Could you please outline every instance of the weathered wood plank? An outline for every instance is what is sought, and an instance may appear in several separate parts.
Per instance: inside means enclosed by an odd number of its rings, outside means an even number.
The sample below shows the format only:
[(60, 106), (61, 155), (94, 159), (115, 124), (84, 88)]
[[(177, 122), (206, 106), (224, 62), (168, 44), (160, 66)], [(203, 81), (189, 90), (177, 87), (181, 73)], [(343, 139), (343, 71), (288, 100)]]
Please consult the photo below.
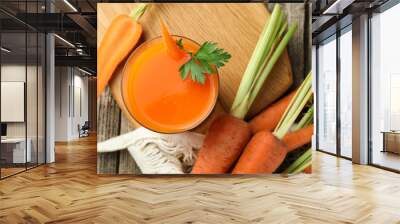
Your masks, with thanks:
[[(120, 151), (119, 160), (119, 168), (118, 173), (121, 174), (141, 174), (141, 171), (137, 165), (135, 161), (127, 150), (122, 150), (124, 151)], [(126, 133), (135, 129), (134, 125), (130, 122), (128, 118), (122, 113), (121, 114), (121, 127), (120, 134), (122, 134)]]
[[(119, 135), (120, 131), (120, 120), (121, 112), (119, 108), (113, 98), (108, 87), (101, 95), (97, 102), (97, 122), (98, 126), (97, 137), (97, 141), (100, 142), (108, 139), (115, 136)], [(118, 170), (119, 152), (115, 152), (111, 153), (98, 153), (97, 162), (97, 172), (100, 174), (117, 174)]]

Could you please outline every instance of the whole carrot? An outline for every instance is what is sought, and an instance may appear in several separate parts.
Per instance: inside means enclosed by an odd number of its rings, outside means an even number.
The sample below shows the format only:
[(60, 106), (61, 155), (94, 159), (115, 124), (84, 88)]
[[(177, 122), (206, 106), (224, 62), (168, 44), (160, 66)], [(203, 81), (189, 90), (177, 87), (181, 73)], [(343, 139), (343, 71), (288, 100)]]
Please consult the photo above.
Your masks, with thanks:
[(242, 120), (229, 115), (222, 115), (214, 120), (204, 140), (203, 146), (199, 152), (198, 157), (192, 170), (191, 174), (218, 174), (227, 173), (235, 162), (239, 157), (243, 149), (251, 137), (251, 132), (248, 124)]
[(285, 158), (287, 153), (287, 146), (272, 133), (269, 131), (260, 131), (253, 136), (240, 157), (232, 172), (234, 174), (256, 174), (261, 173), (268, 174), (274, 172), (278, 168)]
[(260, 131), (254, 135), (246, 147), (233, 170), (233, 174), (246, 174), (265, 173), (263, 174), (273, 173), (280, 165), (285, 158), (288, 152), (295, 150), (304, 145), (311, 142), (311, 138), (313, 133), (313, 124), (306, 127), (290, 133), (286, 134), (284, 138), (281, 140), (274, 136), (274, 134), (269, 131)]
[(289, 152), (294, 150), (302, 146), (311, 142), (313, 131), (314, 126), (312, 124), (300, 129), (299, 130), (287, 133), (282, 140), (286, 145), (288, 149)]
[(98, 54), (97, 58), (98, 60), (97, 69), (98, 73), (97, 80), (97, 98), (102, 93), (117, 67), (128, 55), (137, 44), (142, 34), (142, 26), (137, 21), (147, 8), (147, 4), (139, 4), (132, 12), (130, 15), (120, 15), (115, 18), (107, 29), (98, 49)]
[(311, 96), (312, 92), (311, 87), (311, 75), (309, 74), (303, 82), (290, 102), (286, 111), (278, 124), (278, 128), (273, 133), (269, 131), (261, 131), (255, 134), (247, 145), (234, 168), (232, 173), (237, 174), (273, 173), (281, 164), (286, 157), (287, 153), (308, 142), (311, 141), (311, 138), (313, 127), (311, 126), (292, 132), (287, 139), (287, 145), (282, 139), (287, 135), (289, 130)]
[(292, 92), (281, 99), (275, 103), (268, 107), (262, 112), (255, 117), (250, 121), (250, 126), (253, 133), (257, 133), (258, 131), (265, 130), (271, 131), (274, 130), (281, 118), (290, 102), (294, 95), (295, 95), (296, 91), (292, 91)]

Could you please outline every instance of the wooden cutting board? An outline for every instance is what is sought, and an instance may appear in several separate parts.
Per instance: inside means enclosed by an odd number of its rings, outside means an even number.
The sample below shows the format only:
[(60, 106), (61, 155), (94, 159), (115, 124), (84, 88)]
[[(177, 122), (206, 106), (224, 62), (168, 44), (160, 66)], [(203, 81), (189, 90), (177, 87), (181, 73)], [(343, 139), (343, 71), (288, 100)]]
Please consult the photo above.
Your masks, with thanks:
[[(171, 34), (186, 36), (200, 43), (207, 41), (217, 42), (219, 46), (223, 48), (232, 55), (230, 62), (219, 70), (220, 80), (220, 89), (219, 102), (213, 115), (229, 110), (234, 98), (241, 79), (256, 44), (259, 36), (265, 23), (269, 18), (270, 14), (263, 3), (220, 3), (216, 4), (196, 3), (152, 3), (140, 20), (144, 31), (141, 42), (160, 36), (159, 20), (162, 19), (170, 29)], [(280, 97), (292, 85), (292, 73), (288, 55), (286, 50), (277, 63), (267, 80), (263, 88), (248, 114), (248, 118), (252, 117), (268, 105)], [(98, 3), (97, 40), (98, 46), (106, 29), (109, 25), (114, 17), (121, 14), (129, 14), (137, 3), (114, 4), (112, 3)], [(134, 127), (139, 126), (127, 112), (126, 108), (122, 105), (122, 98), (120, 89), (121, 85), (121, 72), (123, 64), (121, 64), (113, 79), (110, 84), (112, 94), (124, 113), (132, 122)], [(204, 126), (209, 125), (202, 125), (201, 132), (205, 130)]]

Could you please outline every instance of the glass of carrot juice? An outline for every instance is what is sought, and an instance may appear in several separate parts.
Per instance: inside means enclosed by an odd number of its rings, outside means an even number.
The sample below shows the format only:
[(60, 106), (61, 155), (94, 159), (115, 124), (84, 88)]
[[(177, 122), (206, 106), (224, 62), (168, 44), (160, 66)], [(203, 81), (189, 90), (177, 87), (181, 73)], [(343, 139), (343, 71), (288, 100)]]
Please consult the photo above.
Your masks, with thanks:
[[(190, 79), (190, 75), (184, 80), (181, 78), (179, 68), (191, 58), (189, 54), (179, 59), (176, 59), (167, 54), (166, 48), (162, 37), (158, 37), (144, 43), (131, 53), (127, 61), (123, 70), (123, 74), (121, 86), (123, 101), (130, 115), (141, 125), (153, 131), (164, 133), (177, 133), (189, 130), (194, 128), (207, 118), (212, 111), (217, 101), (219, 85), (219, 81), (218, 74), (207, 74), (205, 83), (201, 84)], [(186, 51), (195, 53), (199, 49), (200, 45), (194, 41), (188, 38), (179, 36), (173, 36), (174, 39), (182, 39), (183, 46)]]

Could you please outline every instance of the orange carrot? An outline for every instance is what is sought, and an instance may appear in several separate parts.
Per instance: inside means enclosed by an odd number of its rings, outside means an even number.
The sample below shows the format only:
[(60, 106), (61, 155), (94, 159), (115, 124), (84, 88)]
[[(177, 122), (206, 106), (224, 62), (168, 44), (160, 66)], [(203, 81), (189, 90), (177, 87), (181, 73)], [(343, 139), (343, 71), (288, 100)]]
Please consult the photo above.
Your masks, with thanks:
[(229, 115), (222, 115), (214, 120), (207, 134), (202, 147), (199, 152), (198, 157), (192, 170), (191, 174), (216, 174), (227, 173), (235, 162), (239, 157), (243, 149), (248, 142), (251, 136), (251, 131), (249, 125), (244, 121)]
[(309, 174), (313, 173), (312, 172), (312, 165), (308, 166), (307, 168), (305, 168), (303, 172)]
[(167, 53), (172, 57), (176, 59), (179, 59), (185, 56), (185, 52), (179, 48), (175, 41), (171, 36), (166, 26), (162, 20), (160, 20), (160, 25), (162, 30), (162, 34), (165, 46), (166, 46)]
[(288, 152), (290, 152), (310, 142), (313, 131), (313, 125), (309, 125), (309, 126), (293, 132), (286, 134), (282, 141), (269, 131), (261, 131), (255, 134), (247, 145), (233, 170), (233, 174), (248, 174), (263, 173), (267, 174), (272, 173), (278, 168), (285, 158)]
[(112, 76), (117, 67), (128, 55), (139, 41), (142, 33), (142, 26), (136, 21), (143, 13), (146, 8), (146, 4), (141, 4), (132, 12), (131, 16), (127, 15), (120, 15), (113, 19), (110, 25), (107, 29), (103, 38), (99, 45), (97, 58), (98, 60), (97, 69), (98, 73), (97, 80), (97, 98), (102, 93)]
[(272, 173), (278, 168), (285, 158), (287, 153), (287, 149), (286, 145), (269, 131), (260, 131), (254, 135), (246, 147), (239, 159), (233, 170), (232, 174), (252, 174), (263, 173), (267, 174)]
[(312, 124), (300, 129), (299, 130), (287, 133), (282, 140), (287, 146), (289, 152), (295, 150), (300, 147), (306, 144), (311, 142), (311, 140), (313, 133), (313, 124)]
[(296, 91), (292, 91), (292, 92), (275, 103), (268, 107), (262, 112), (255, 117), (250, 121), (250, 126), (253, 133), (257, 133), (259, 131), (264, 130), (271, 131), (275, 129), (290, 102), (294, 95), (295, 95)]

